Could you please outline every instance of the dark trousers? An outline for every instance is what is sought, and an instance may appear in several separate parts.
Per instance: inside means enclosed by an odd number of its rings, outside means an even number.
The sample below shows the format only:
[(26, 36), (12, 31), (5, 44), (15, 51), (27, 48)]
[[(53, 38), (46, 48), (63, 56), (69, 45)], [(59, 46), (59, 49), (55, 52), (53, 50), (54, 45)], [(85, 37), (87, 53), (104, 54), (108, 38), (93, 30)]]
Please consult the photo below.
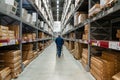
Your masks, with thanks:
[(57, 52), (59, 58), (61, 56), (62, 46), (57, 46)]

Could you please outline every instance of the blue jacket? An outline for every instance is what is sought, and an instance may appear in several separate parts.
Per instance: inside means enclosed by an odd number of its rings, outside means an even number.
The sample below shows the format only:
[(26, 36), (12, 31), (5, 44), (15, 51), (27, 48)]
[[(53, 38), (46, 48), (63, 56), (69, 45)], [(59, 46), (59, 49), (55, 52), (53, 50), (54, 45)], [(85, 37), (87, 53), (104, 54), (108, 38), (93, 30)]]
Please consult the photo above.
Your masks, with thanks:
[(64, 44), (64, 40), (60, 37), (56, 38), (55, 42), (57, 46), (62, 46)]

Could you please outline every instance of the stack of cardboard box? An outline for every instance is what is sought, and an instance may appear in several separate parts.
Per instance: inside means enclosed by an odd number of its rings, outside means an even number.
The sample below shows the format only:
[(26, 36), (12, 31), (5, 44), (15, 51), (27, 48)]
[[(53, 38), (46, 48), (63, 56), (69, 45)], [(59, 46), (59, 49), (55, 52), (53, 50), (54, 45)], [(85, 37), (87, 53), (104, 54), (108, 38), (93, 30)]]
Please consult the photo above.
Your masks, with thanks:
[(4, 68), (0, 68), (0, 80), (11, 80), (11, 69), (8, 67)]
[(83, 49), (82, 44), (78, 43), (80, 42), (75, 42), (75, 52), (74, 57), (78, 60), (82, 57), (82, 53)]
[(23, 61), (27, 60), (31, 60), (33, 57), (34, 56), (33, 51), (33, 44), (32, 43), (30, 44), (25, 44), (22, 46), (23, 52), (22, 54), (23, 56), (22, 55)]
[(76, 12), (74, 16), (74, 26), (75, 26), (83, 22), (88, 18), (88, 14), (87, 14), (83, 12)]
[(8, 32), (8, 36), (10, 40), (15, 39), (15, 32), (10, 30)]
[(22, 37), (24, 38), (22, 38), (24, 42), (25, 41), (29, 41), (36, 40), (36, 33), (26, 33), (25, 35), (24, 33)]
[(90, 71), (94, 77), (98, 80), (112, 80), (112, 75), (113, 77), (115, 67), (114, 66), (114, 62), (100, 58), (101, 57), (92, 57), (91, 60), (91, 70)]
[(11, 75), (13, 79), (14, 78), (18, 77), (18, 76), (21, 72), (22, 71), (21, 68), (21, 59), (22, 59), (20, 55), (21, 51), (19, 50), (14, 50), (10, 51), (2, 51), (0, 54), (1, 59), (0, 57), (1, 64), (0, 65), (6, 67), (10, 67), (11, 71)]
[(8, 39), (8, 32), (9, 28), (5, 26), (0, 25), (0, 39)]
[(43, 32), (39, 32), (39, 34), (38, 34), (40, 39), (45, 38), (45, 34)]
[(39, 51), (43, 50), (42, 49), (42, 46), (40, 42), (38, 45)]
[(83, 22), (88, 18), (88, 14), (84, 13), (85, 12), (80, 12), (79, 15), (78, 20), (78, 24)]
[(88, 63), (88, 49), (83, 48), (82, 57), (81, 63), (82, 63), (85, 68)]
[(0, 25), (0, 31), (1, 35), (0, 33), (0, 39), (11, 39), (9, 40), (14, 39), (19, 39), (19, 25), (9, 25), (7, 26), (9, 27)]
[(84, 32), (82, 39), (84, 40), (88, 40), (88, 37), (89, 25), (85, 25)]
[[(100, 4), (95, 4), (89, 11), (89, 17), (92, 17), (101, 11), (101, 7)], [(105, 0), (105, 1), (106, 1), (107, 0)]]
[(114, 74), (118, 73), (119, 71), (120, 73), (120, 54), (118, 52), (110, 51), (103, 51), (102, 54), (102, 59), (108, 60), (112, 62), (114, 62), (115, 70)]
[(74, 53), (75, 49), (75, 47), (74, 42), (70, 41), (69, 42), (69, 49), (72, 54)]
[(19, 39), (19, 33), (20, 35), (19, 27), (21, 26), (17, 25), (9, 25), (9, 30), (15, 31), (14, 32), (15, 38), (18, 39)]

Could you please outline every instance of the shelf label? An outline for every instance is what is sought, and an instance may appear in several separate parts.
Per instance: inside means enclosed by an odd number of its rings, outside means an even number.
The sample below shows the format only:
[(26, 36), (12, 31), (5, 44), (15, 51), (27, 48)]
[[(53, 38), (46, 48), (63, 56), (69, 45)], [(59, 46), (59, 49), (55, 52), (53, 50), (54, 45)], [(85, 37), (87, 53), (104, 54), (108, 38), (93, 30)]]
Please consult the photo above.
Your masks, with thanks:
[(10, 45), (15, 44), (15, 40), (9, 40), (11, 41), (7, 44)]
[(109, 44), (109, 48), (113, 49), (120, 50), (120, 47), (119, 42), (111, 42), (110, 40)]

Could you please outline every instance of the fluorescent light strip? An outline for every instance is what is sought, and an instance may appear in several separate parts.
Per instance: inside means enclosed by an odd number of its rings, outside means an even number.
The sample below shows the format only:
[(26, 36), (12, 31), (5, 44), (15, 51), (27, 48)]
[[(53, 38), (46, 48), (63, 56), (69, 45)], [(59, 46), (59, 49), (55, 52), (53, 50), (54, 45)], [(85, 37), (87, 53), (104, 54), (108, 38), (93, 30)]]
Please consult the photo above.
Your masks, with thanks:
[(57, 0), (57, 4), (59, 4), (59, 0)]

